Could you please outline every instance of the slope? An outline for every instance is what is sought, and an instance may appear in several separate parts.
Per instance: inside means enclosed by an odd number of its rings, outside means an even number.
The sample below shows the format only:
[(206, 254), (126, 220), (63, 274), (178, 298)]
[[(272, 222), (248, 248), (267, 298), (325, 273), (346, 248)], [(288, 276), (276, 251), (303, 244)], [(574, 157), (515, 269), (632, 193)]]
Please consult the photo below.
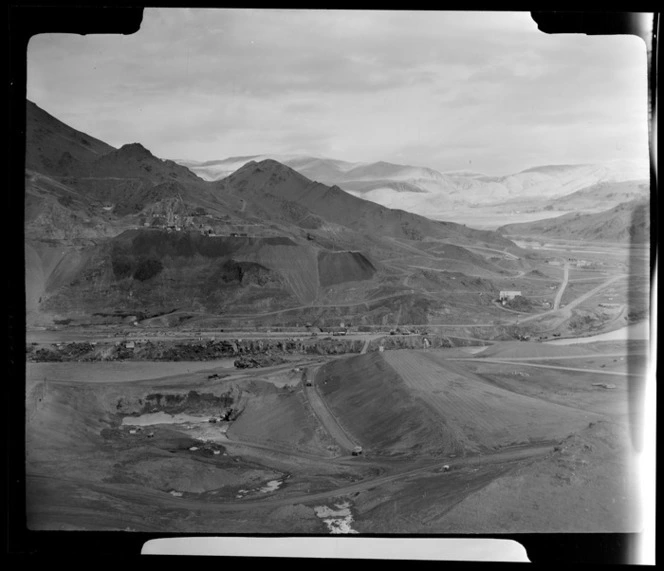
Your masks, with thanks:
[(113, 147), (97, 139), (70, 127), (46, 112), (29, 100), (26, 103), (26, 169), (33, 170), (46, 174), (62, 174), (69, 169), (70, 165), (91, 162), (103, 155), (113, 151)]
[(595, 241), (606, 241), (644, 243), (649, 240), (650, 228), (650, 215), (648, 202), (643, 200), (636, 200), (623, 203), (609, 210), (591, 214), (570, 213), (554, 218), (550, 218), (534, 222), (511, 224), (500, 227), (497, 231), (505, 235), (519, 235), (538, 236)]
[(634, 180), (632, 181), (610, 182), (600, 182), (577, 191), (565, 196), (551, 199), (544, 208), (554, 210), (571, 210), (580, 211), (605, 210), (616, 206), (621, 203), (637, 200), (648, 200), (650, 192), (648, 180)]
[(413, 350), (398, 350), (370, 353), (328, 363), (321, 368), (316, 382), (330, 408), (343, 428), (372, 454), (405, 454), (422, 452), (445, 455), (475, 453), (523, 443), (544, 442), (567, 436), (597, 418), (596, 414), (570, 408), (512, 392), (495, 386), (444, 359), (439, 353)]
[(641, 502), (635, 468), (637, 460), (625, 426), (600, 421), (590, 424), (582, 431), (561, 441), (554, 452), (540, 460), (525, 464), (497, 479), (479, 492), (464, 499), (440, 519), (436, 529), (443, 533), (508, 533), (521, 532), (536, 533), (637, 532), (642, 529)]
[[(495, 233), (477, 231), (458, 224), (437, 222), (403, 211), (393, 211), (312, 180), (275, 161), (250, 162), (225, 179), (215, 183), (206, 182), (179, 164), (159, 159), (137, 142), (115, 149), (69, 128), (33, 105), (27, 105), (31, 129), (26, 151), (38, 157), (56, 157), (59, 140), (81, 139), (80, 150), (43, 173), (47, 160), (34, 160), (26, 175), (26, 276), (32, 283), (29, 290), (30, 308), (44, 317), (99, 320), (182, 311), (177, 315), (276, 314), (268, 319), (302, 322), (301, 312), (311, 321), (324, 312), (323, 320), (340, 321), (348, 315), (370, 324), (395, 321), (428, 322), (455, 311), (440, 304), (459, 300), (479, 315), (486, 310), (472, 295), (459, 290), (444, 302), (426, 289), (459, 289), (463, 275), (423, 275), (422, 269), (445, 270), (492, 277), (503, 270), (464, 247), (478, 247), (480, 252), (519, 251), (510, 241)], [(375, 173), (386, 169), (395, 177), (398, 169), (416, 168), (383, 163), (366, 170), (362, 165), (292, 156), (288, 159), (308, 168)], [(66, 261), (58, 266), (46, 262), (55, 248)], [(493, 290), (491, 283), (482, 284), (481, 290)], [(38, 136), (45, 128), (49, 137)], [(418, 175), (435, 176), (420, 170)], [(238, 164), (247, 157), (235, 157)]]
[(266, 160), (259, 163), (250, 162), (228, 177), (217, 183), (220, 192), (232, 193), (260, 203), (268, 193), (298, 204), (324, 219), (362, 233), (418, 240), (427, 238), (450, 239), (461, 245), (484, 244), (503, 249), (514, 247), (511, 242), (493, 232), (476, 230), (451, 222), (434, 221), (424, 217), (401, 210), (392, 210), (354, 196), (335, 186), (329, 187), (320, 183), (315, 183), (288, 167), (272, 160)]
[[(260, 162), (267, 159), (274, 159), (292, 168), (309, 179), (332, 186), (336, 185), (348, 192), (390, 208), (400, 208), (432, 218), (447, 219), (450, 208), (463, 209), (478, 205), (491, 205), (498, 207), (505, 203), (517, 205), (523, 199), (528, 208), (545, 208), (548, 200), (560, 199), (575, 192), (599, 185), (597, 189), (600, 195), (617, 193), (611, 206), (634, 197), (619, 199), (620, 190), (611, 186), (638, 180), (648, 180), (649, 174), (647, 161), (611, 161), (601, 164), (559, 165), (538, 166), (515, 173), (497, 176), (462, 170), (442, 172), (427, 167), (397, 164), (382, 161), (370, 163), (356, 163), (327, 158), (293, 155), (271, 155), (242, 156), (202, 163), (179, 161), (207, 180), (220, 180), (251, 161)], [(591, 196), (571, 198), (571, 205), (581, 200), (586, 204)]]

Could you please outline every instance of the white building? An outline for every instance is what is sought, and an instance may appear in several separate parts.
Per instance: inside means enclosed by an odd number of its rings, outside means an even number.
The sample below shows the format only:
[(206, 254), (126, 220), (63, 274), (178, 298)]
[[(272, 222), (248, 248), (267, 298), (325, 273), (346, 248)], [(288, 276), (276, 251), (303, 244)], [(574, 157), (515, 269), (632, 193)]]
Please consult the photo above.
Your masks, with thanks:
[(500, 291), (499, 300), (501, 301), (505, 301), (514, 299), (516, 296), (520, 296), (522, 295), (521, 291), (511, 291), (507, 290), (505, 291)]

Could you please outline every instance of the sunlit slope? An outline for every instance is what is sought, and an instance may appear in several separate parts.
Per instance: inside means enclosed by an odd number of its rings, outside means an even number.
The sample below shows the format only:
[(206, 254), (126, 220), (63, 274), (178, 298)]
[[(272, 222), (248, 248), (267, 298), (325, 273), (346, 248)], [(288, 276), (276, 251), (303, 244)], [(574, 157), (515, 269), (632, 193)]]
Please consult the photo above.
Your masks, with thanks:
[(322, 455), (331, 454), (326, 448), (332, 441), (322, 441), (315, 417), (308, 409), (303, 394), (290, 390), (286, 387), (280, 389), (269, 383), (255, 381), (242, 386), (248, 398), (241, 415), (233, 422), (228, 431), (229, 438), (284, 449)]
[(376, 453), (393, 453), (420, 450), (442, 454), (486, 451), (503, 447), (565, 437), (595, 419), (597, 415), (514, 393), (492, 385), (446, 360), (440, 353), (423, 351), (399, 350), (364, 355), (328, 364), (321, 370), (318, 385), (342, 425), (360, 442)]

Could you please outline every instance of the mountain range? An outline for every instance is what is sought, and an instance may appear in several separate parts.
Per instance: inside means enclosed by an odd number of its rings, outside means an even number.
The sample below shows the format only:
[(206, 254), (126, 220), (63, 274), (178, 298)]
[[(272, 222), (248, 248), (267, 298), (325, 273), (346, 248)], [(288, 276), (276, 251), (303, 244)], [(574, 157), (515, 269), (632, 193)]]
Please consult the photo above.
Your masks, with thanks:
[(493, 209), (500, 212), (516, 210), (534, 212), (582, 210), (591, 212), (609, 208), (625, 201), (649, 197), (649, 172), (647, 166), (628, 161), (614, 161), (606, 164), (554, 165), (536, 167), (505, 176), (491, 176), (471, 171), (441, 172), (431, 168), (396, 164), (385, 162), (355, 163), (332, 159), (292, 155), (257, 155), (202, 162), (177, 160), (205, 180), (215, 181), (224, 178), (248, 162), (269, 159), (277, 160), (310, 179), (330, 185), (335, 185), (352, 194), (391, 208), (398, 208), (437, 219), (463, 216), (464, 211), (479, 207)]
[(116, 148), (64, 124), (34, 104), (27, 101), (25, 196), (26, 305), (28, 324), (51, 324), (63, 320), (81, 324), (133, 321), (161, 325), (218, 323), (261, 324), (332, 323), (482, 323), (494, 309), (492, 299), (507, 279), (533, 270), (526, 254), (505, 236), (514, 233), (542, 232), (586, 239), (641, 239), (649, 231), (643, 220), (629, 216), (644, 203), (641, 198), (610, 210), (596, 223), (603, 231), (588, 231), (592, 221), (577, 214), (532, 226), (502, 227), (500, 232), (476, 229), (451, 220), (460, 209), (446, 208), (447, 220), (433, 219), (402, 208), (392, 209), (365, 198), (376, 191), (346, 191), (338, 184), (321, 183), (343, 172), (348, 181), (370, 185), (379, 180), (391, 180), (390, 192), (409, 197), (431, 196), (425, 185), (454, 183), (465, 201), (477, 184), (501, 189), (495, 193), (512, 195), (525, 188), (538, 190), (547, 201), (559, 190), (543, 190), (548, 180), (567, 181), (563, 201), (572, 206), (613, 196), (618, 200), (642, 196), (646, 188), (642, 182), (588, 182), (609, 173), (590, 166), (544, 167), (497, 179), (470, 172), (444, 174), (431, 169), (382, 163), (356, 164), (294, 156), (280, 160), (263, 157), (235, 157), (213, 167), (234, 170), (218, 180), (203, 180), (207, 175), (198, 168), (158, 158), (138, 142)]
[[(125, 319), (170, 325), (219, 318), (247, 323), (248, 317), (264, 322), (302, 322), (335, 323), (352, 319), (361, 323), (427, 323), (445, 314), (447, 319), (472, 319), (472, 314), (453, 302), (457, 298), (480, 314), (492, 297), (478, 304), (476, 291), (494, 292), (492, 277), (502, 277), (522, 268), (524, 261), (517, 261), (519, 248), (497, 232), (473, 229), (460, 224), (429, 219), (411, 212), (390, 209), (346, 192), (337, 186), (316, 182), (273, 159), (247, 162), (221, 181), (206, 181), (182, 165), (158, 158), (137, 142), (116, 148), (65, 125), (31, 102), (27, 102), (25, 200), (26, 305), (29, 325), (73, 319), (74, 323), (117, 323)], [(465, 294), (464, 283), (472, 283), (474, 294)]]

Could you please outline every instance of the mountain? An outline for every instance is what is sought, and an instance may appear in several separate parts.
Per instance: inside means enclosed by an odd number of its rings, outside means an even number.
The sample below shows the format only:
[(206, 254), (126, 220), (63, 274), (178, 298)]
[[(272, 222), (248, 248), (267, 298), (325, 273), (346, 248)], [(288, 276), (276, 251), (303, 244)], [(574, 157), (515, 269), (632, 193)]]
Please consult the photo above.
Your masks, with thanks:
[[(648, 184), (649, 171), (646, 165), (625, 161), (615, 161), (604, 164), (548, 165), (530, 168), (518, 173), (501, 176), (490, 176), (473, 171), (456, 171), (442, 172), (429, 168), (383, 162), (367, 163), (354, 163), (332, 159), (290, 155), (262, 155), (239, 157), (203, 163), (179, 161), (207, 180), (220, 180), (250, 161), (258, 162), (268, 159), (277, 160), (310, 179), (340, 188), (354, 195), (391, 208), (397, 208), (436, 219), (449, 219), (452, 209), (458, 222), (472, 220), (473, 208), (491, 208), (498, 214), (516, 210), (536, 212), (558, 209), (554, 203), (559, 201), (561, 210), (565, 209), (566, 197), (570, 197), (569, 208), (575, 208), (580, 205), (591, 210), (606, 207), (608, 197), (614, 206), (620, 202), (617, 197), (606, 196), (616, 191), (612, 186), (625, 183)], [(573, 197), (569, 195), (595, 186), (595, 191)]]
[(179, 160), (177, 162), (188, 168), (206, 180), (214, 181), (224, 178), (249, 162), (260, 162), (267, 159), (275, 160), (292, 168), (310, 179), (328, 184), (338, 184), (342, 182), (356, 182), (382, 180), (397, 180), (404, 181), (420, 179), (425, 180), (444, 180), (444, 176), (436, 170), (423, 167), (415, 167), (384, 162), (366, 163), (356, 163), (334, 159), (296, 155), (265, 154), (261, 155), (231, 157), (220, 160), (202, 162)]
[(644, 243), (648, 242), (650, 238), (650, 212), (647, 200), (640, 199), (622, 203), (608, 210), (591, 214), (570, 213), (557, 217), (533, 222), (512, 224), (500, 227), (497, 231), (505, 235), (521, 235), (596, 241)]
[(26, 148), (26, 169), (36, 171), (45, 174), (60, 174), (67, 169), (70, 163), (85, 163), (93, 161), (106, 154), (115, 150), (112, 146), (68, 126), (46, 112), (30, 101), (26, 102), (26, 139), (29, 143)]
[(621, 203), (636, 200), (648, 200), (650, 195), (649, 182), (642, 180), (630, 180), (618, 182), (600, 182), (584, 188), (563, 197), (551, 199), (544, 209), (564, 211), (582, 211), (589, 212), (595, 210), (605, 210), (616, 206)]
[[(477, 299), (477, 291), (492, 293), (497, 287), (490, 281), (528, 268), (526, 260), (517, 260), (520, 249), (496, 232), (480, 231), (455, 223), (436, 221), (402, 210), (392, 210), (308, 178), (276, 160), (246, 161), (244, 156), (231, 160), (244, 165), (220, 181), (205, 181), (183, 165), (156, 157), (138, 142), (115, 148), (67, 126), (28, 102), (25, 235), (27, 325), (73, 320), (74, 324), (109, 324), (138, 320), (157, 326), (203, 323), (298, 323), (337, 324), (343, 320), (359, 323), (410, 323), (482, 319), (485, 312), (494, 310), (490, 297)], [(356, 170), (359, 165), (311, 160), (305, 157), (289, 157), (292, 162), (311, 169)], [(394, 172), (393, 166), (378, 165)]]
[(250, 198), (260, 204), (266, 193), (300, 205), (321, 218), (362, 233), (414, 240), (421, 240), (426, 237), (453, 240), (459, 244), (489, 241), (505, 250), (514, 245), (491, 232), (476, 230), (455, 223), (431, 220), (422, 216), (401, 210), (390, 209), (347, 193), (337, 186), (329, 187), (321, 183), (313, 182), (294, 170), (271, 159), (267, 159), (258, 163), (251, 161), (230, 176), (217, 183), (222, 192)]

